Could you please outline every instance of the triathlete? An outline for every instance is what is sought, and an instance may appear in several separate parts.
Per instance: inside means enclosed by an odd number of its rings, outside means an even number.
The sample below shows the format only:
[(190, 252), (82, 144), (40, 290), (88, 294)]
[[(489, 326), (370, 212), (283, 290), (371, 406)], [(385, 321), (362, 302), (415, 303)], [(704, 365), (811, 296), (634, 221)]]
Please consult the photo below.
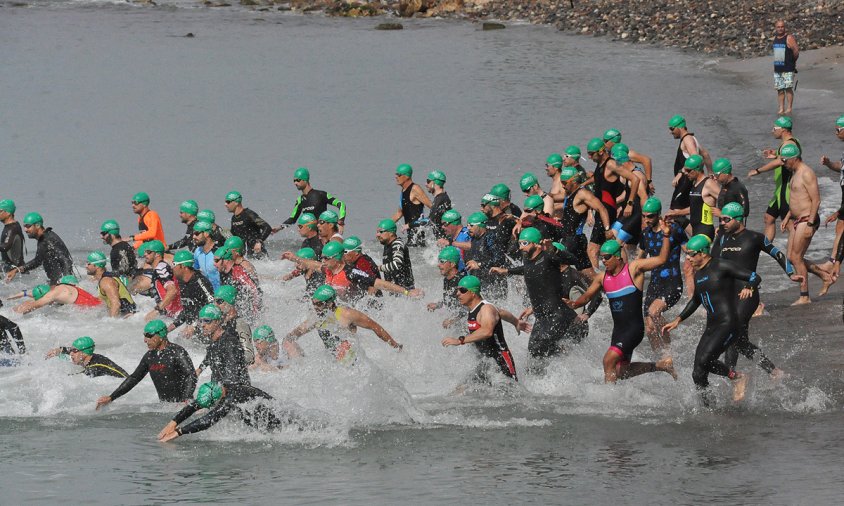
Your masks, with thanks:
[(726, 158), (718, 158), (713, 164), (713, 170), (716, 179), (721, 186), (721, 190), (718, 196), (716, 206), (713, 210), (714, 217), (721, 217), (721, 208), (730, 203), (736, 203), (742, 206), (744, 210), (744, 218), (746, 219), (750, 213), (750, 206), (748, 190), (742, 182), (736, 177), (732, 175), (732, 165), (730, 160)]
[(232, 213), (230, 233), (234, 236), (240, 237), (245, 242), (247, 250), (246, 255), (250, 257), (263, 258), (266, 254), (265, 244), (272, 231), (272, 227), (254, 211), (243, 206), (241, 193), (237, 191), (231, 191), (225, 195), (225, 206), (228, 212)]
[(514, 255), (518, 249), (517, 241), (513, 236), (513, 231), (519, 220), (512, 215), (507, 213), (502, 209), (503, 203), (502, 199), (495, 195), (488, 193), (483, 196), (481, 202), (481, 211), (488, 217), (487, 224), (487, 232), (492, 235), (491, 239), (498, 249), (508, 255)]
[(601, 258), (605, 266), (605, 271), (596, 275), (588, 290), (576, 300), (567, 302), (570, 307), (576, 308), (584, 305), (603, 290), (607, 296), (613, 320), (613, 328), (610, 345), (603, 358), (603, 366), (605, 382), (614, 383), (619, 379), (628, 379), (642, 374), (661, 371), (669, 373), (676, 379), (671, 357), (664, 357), (655, 362), (631, 362), (633, 352), (644, 338), (645, 328), (642, 310), (642, 289), (644, 282), (644, 273), (662, 265), (667, 261), (670, 249), (670, 230), (664, 222), (660, 224), (663, 236), (663, 244), (659, 256), (650, 258), (640, 258), (625, 264), (621, 256), (622, 248), (621, 244), (615, 240), (606, 241), (600, 248)]
[(107, 220), (101, 224), (101, 237), (104, 243), (111, 247), (110, 254), (110, 263), (112, 271), (118, 275), (123, 277), (124, 284), (130, 287), (130, 282), (137, 273), (138, 269), (136, 252), (131, 243), (127, 240), (121, 237), (119, 224), (114, 220)]
[(297, 220), (302, 213), (309, 213), (315, 216), (319, 216), (326, 211), (329, 205), (333, 206), (338, 208), (339, 215), (338, 220), (339, 225), (342, 229), (346, 215), (346, 208), (345, 204), (330, 193), (320, 190), (314, 189), (310, 183), (310, 174), (308, 169), (304, 167), (300, 167), (294, 173), (294, 184), (298, 190), (302, 193), (295, 202), (293, 211), (289, 217), (282, 226), (273, 229), (273, 232), (277, 232), (286, 226), (297, 222)]
[(573, 167), (577, 172), (576, 180), (579, 186), (586, 187), (590, 192), (594, 194), (594, 183), (593, 174), (589, 172), (581, 165), (580, 161), (582, 157), (582, 153), (578, 145), (570, 145), (565, 150), (563, 154), (563, 167)]
[[(651, 194), (654, 192), (652, 181), (652, 159), (646, 155), (636, 152), (628, 147), (627, 151), (629, 155), (630, 161), (642, 167), (642, 171), (645, 176), (645, 183), (646, 193)], [(620, 131), (616, 129), (609, 129), (604, 132), (602, 139), (606, 150), (610, 152), (614, 146), (622, 142), (622, 135)]]
[(612, 225), (609, 221), (609, 215), (599, 199), (587, 189), (583, 188), (579, 179), (579, 173), (575, 167), (567, 166), (562, 171), (560, 176), (565, 192), (562, 217), (561, 221), (563, 228), (562, 232), (563, 242), (567, 250), (575, 259), (574, 267), (591, 278), (595, 273), (588, 256), (587, 249), (588, 240), (583, 231), (590, 210), (595, 213), (597, 218), (606, 231), (610, 231)]
[(506, 184), (498, 183), (490, 189), (489, 194), (493, 195), (499, 198), (501, 202), (501, 206), (500, 207), (503, 213), (518, 218), (521, 216), (521, 209), (511, 202), (511, 193), (510, 189)]
[(353, 308), (336, 304), (337, 292), (330, 285), (322, 285), (314, 293), (312, 297), (313, 306), (316, 313), (315, 317), (310, 317), (288, 333), (283, 340), (283, 346), (289, 357), (294, 358), (302, 356), (302, 349), (295, 343), (298, 338), (315, 329), (320, 339), (327, 350), (332, 353), (339, 362), (347, 364), (354, 363), (356, 355), (348, 338), (349, 334), (353, 334), (360, 328), (371, 330), (383, 341), (398, 350), (403, 349), (381, 325), (364, 313)]
[(327, 210), (318, 215), (317, 227), (321, 243), (324, 245), (331, 241), (342, 243), (343, 237), (340, 231), (339, 218), (338, 214), (331, 210)]
[[(690, 207), (689, 193), (691, 189), (691, 181), (682, 175), (687, 159), (694, 154), (702, 157), (704, 164), (708, 166), (706, 152), (701, 146), (695, 134), (688, 131), (686, 120), (682, 115), (674, 115), (668, 122), (668, 130), (674, 138), (679, 140), (673, 169), (674, 177), (672, 184), (674, 188), (670, 203), (669, 209), (684, 209)], [(684, 229), (687, 223), (686, 218), (682, 218), (678, 221)]]
[[(18, 325), (4, 316), (0, 315), (0, 354), (11, 355), (15, 354), (15, 350), (12, 346), (12, 341), (14, 341), (18, 354), (22, 355), (26, 353), (26, 347), (22, 333)], [(2, 306), (2, 301), (0, 301), (0, 306)]]
[(407, 232), (407, 246), (423, 246), (425, 242), (424, 229), (419, 228), (428, 221), (424, 216), (424, 208), (432, 208), (432, 203), (421, 186), (412, 181), (413, 169), (409, 164), (401, 164), (396, 169), (395, 175), (396, 183), (401, 189), (399, 209), (393, 214), (392, 219), (395, 223), (402, 217), (405, 223), (404, 228)]
[(444, 234), (441, 227), (442, 223), (441, 219), (443, 214), (452, 208), (452, 204), (449, 196), (444, 189), (446, 181), (446, 176), (444, 172), (439, 170), (434, 170), (428, 174), (426, 182), (426, 188), (433, 197), (431, 208), (429, 214), (429, 221), (433, 229), (433, 233), (436, 238), (442, 238)]
[(379, 268), (386, 280), (394, 283), (408, 290), (415, 288), (413, 271), (408, 249), (402, 240), (397, 235), (397, 225), (392, 219), (380, 220), (376, 229), (376, 239), (383, 245), (382, 262)]
[(318, 225), (316, 216), (310, 213), (301, 213), (297, 220), (297, 225), (299, 233), (303, 240), (301, 244), (301, 248), (311, 248), (314, 252), (318, 260), (320, 258), (323, 244), (321, 240), (317, 229)]
[(179, 292), (182, 310), (168, 326), (168, 332), (173, 330), (182, 325), (189, 326), (182, 331), (182, 335), (188, 337), (192, 336), (196, 333), (199, 314), (201, 308), (215, 301), (214, 289), (210, 281), (199, 271), (194, 268), (195, 257), (188, 250), (181, 250), (176, 252), (173, 259), (173, 273), (179, 284)]
[(240, 318), (237, 311), (236, 301), (237, 291), (233, 286), (227, 285), (223, 285), (214, 292), (215, 303), (222, 313), (223, 317), (222, 324), (225, 332), (236, 334), (240, 341), (241, 346), (243, 350), (245, 363), (250, 366), (255, 361), (255, 348), (252, 337), (253, 337), (252, 330), (245, 318)]
[(542, 199), (543, 205), (541, 211), (550, 216), (554, 216), (554, 207), (555, 203), (552, 195), (543, 191), (539, 184), (539, 182), (535, 175), (531, 173), (525, 173), (520, 180), (520, 187), (527, 198), (534, 196), (538, 196)]
[(202, 336), (210, 341), (204, 358), (196, 370), (198, 378), (206, 368), (211, 368), (211, 381), (218, 382), (226, 385), (237, 384), (250, 385), (251, 383), (243, 350), (239, 336), (229, 328), (223, 325), (223, 313), (214, 303), (203, 306), (199, 312), (199, 325)]
[(138, 225), (139, 233), (128, 237), (127, 240), (132, 241), (135, 249), (138, 249), (142, 244), (153, 240), (157, 240), (166, 245), (163, 228), (160, 218), (157, 212), (149, 209), (150, 198), (148, 194), (144, 192), (138, 192), (132, 197), (131, 204), (133, 213), (138, 214)]
[(96, 409), (108, 404), (130, 391), (149, 373), (157, 392), (160, 401), (169, 402), (181, 402), (190, 399), (196, 385), (197, 377), (193, 364), (187, 351), (179, 345), (169, 342), (167, 338), (167, 326), (162, 320), (152, 320), (146, 324), (143, 331), (144, 339), (148, 349), (134, 372), (129, 375), (110, 395), (101, 397), (97, 400)]
[(15, 218), (14, 214), (16, 210), (16, 205), (12, 199), (0, 200), (0, 220), (4, 225), (0, 238), (0, 258), (1, 262), (0, 269), (4, 273), (15, 267), (24, 265), (24, 241), (23, 232), (20, 224)]
[(785, 145), (795, 145), (802, 152), (801, 142), (792, 135), (793, 121), (788, 117), (782, 116), (775, 120), (772, 130), (773, 137), (781, 141), (777, 149), (762, 149), (763, 156), (771, 161), (748, 172), (748, 178), (773, 170), (775, 186), (773, 196), (764, 215), (765, 235), (769, 241), (773, 241), (776, 235), (776, 220), (779, 219), (787, 222), (786, 218), (790, 208), (790, 187), (791, 173), (784, 168), (780, 154)]
[(273, 329), (268, 325), (261, 325), (255, 329), (252, 335), (255, 347), (255, 358), (254, 362), (250, 367), (257, 368), (268, 371), (277, 370), (286, 366), (288, 361), (287, 353), (280, 349), (280, 344), (276, 338)]
[(691, 155), (686, 159), (683, 171), (683, 177), (688, 178), (691, 185), (689, 195), (690, 205), (686, 208), (674, 208), (668, 211), (665, 215), (672, 218), (688, 215), (692, 235), (704, 234), (712, 240), (715, 230), (712, 208), (717, 207), (717, 200), (721, 190), (719, 183), (704, 174), (704, 161), (700, 155)]
[(83, 336), (74, 340), (71, 346), (54, 348), (48, 351), (45, 358), (51, 358), (60, 355), (67, 355), (73, 364), (83, 367), (82, 373), (90, 377), (109, 376), (121, 378), (125, 378), (129, 375), (124, 369), (105, 356), (94, 353), (95, 347), (95, 343), (91, 337)]
[(104, 254), (98, 251), (93, 251), (87, 256), (86, 273), (91, 276), (97, 284), (99, 297), (104, 302), (111, 317), (127, 316), (136, 312), (137, 307), (129, 290), (120, 276), (115, 273), (106, 271), (105, 267), (107, 259)]
[[(730, 261), (747, 271), (756, 272), (760, 253), (765, 252), (779, 263), (784, 272), (794, 281), (800, 282), (800, 278), (794, 272), (794, 268), (784, 253), (774, 246), (763, 234), (745, 228), (745, 210), (737, 203), (729, 203), (721, 209), (720, 227), (712, 246), (710, 255), (714, 258), (719, 258)], [(749, 341), (749, 324), (760, 303), (759, 291), (754, 291), (751, 297), (744, 299), (736, 298), (735, 303), (738, 315), (737, 335), (727, 350), (725, 363), (734, 370), (739, 352), (752, 361), (755, 354), (759, 352), (759, 366), (772, 376), (781, 376), (781, 372), (757, 347)]]
[(492, 299), (499, 301), (507, 300), (508, 286), (506, 278), (492, 275), (489, 269), (505, 267), (508, 263), (506, 256), (507, 252), (495, 240), (493, 233), (487, 231), (487, 215), (482, 212), (477, 212), (470, 215), (466, 220), (471, 238), (471, 247), (465, 254), (466, 269), (468, 273), (478, 277), (485, 288), (485, 294)]
[(669, 332), (690, 316), (703, 304), (707, 314), (706, 327), (695, 352), (694, 367), (692, 377), (696, 386), (701, 392), (702, 401), (707, 407), (713, 403), (705, 389), (709, 386), (708, 377), (710, 373), (729, 378), (733, 383), (733, 399), (739, 402), (744, 396), (747, 380), (747, 376), (730, 368), (727, 364), (719, 360), (720, 356), (737, 337), (737, 330), (740, 324), (735, 302), (737, 297), (741, 299), (750, 298), (760, 285), (761, 279), (756, 273), (725, 260), (712, 258), (709, 254), (711, 242), (708, 236), (701, 234), (692, 237), (685, 246), (687, 256), (695, 269), (695, 289), (694, 294), (678, 317), (664, 326), (662, 332)]
[(442, 228), (446, 237), (437, 240), (438, 246), (442, 248), (448, 246), (453, 246), (459, 250), (461, 254), (460, 263), (458, 267), (460, 271), (465, 271), (465, 264), (462, 256), (471, 248), (471, 239), (467, 227), (462, 226), (462, 217), (460, 213), (453, 209), (444, 213), (442, 217)]
[[(301, 269), (298, 267), (282, 278), (283, 281), (288, 281), (298, 276), (304, 276), (305, 280), (305, 296), (310, 297), (319, 285), (325, 284), (325, 275), (320, 269), (306, 268)], [(302, 258), (308, 260), (313, 260), (320, 261), (312, 248), (305, 247), (298, 250), (295, 254), (296, 257)]]
[(24, 218), (24, 228), (29, 238), (37, 239), (37, 250), (34, 258), (23, 265), (14, 267), (7, 272), (6, 277), (7, 282), (11, 281), (18, 274), (23, 274), (32, 270), (39, 266), (43, 266), (50, 285), (56, 285), (61, 277), (73, 274), (73, 263), (70, 253), (62, 239), (50, 227), (44, 228), (42, 216), (36, 212), (30, 212)]
[(212, 228), (211, 232), (211, 236), (217, 248), (223, 247), (226, 240), (231, 237), (231, 233), (216, 224), (215, 219), (216, 218), (215, 213), (211, 210), (202, 210), (197, 213), (197, 220), (206, 222), (211, 224)]
[[(47, 285), (39, 285), (34, 288), (31, 293), (33, 300), (24, 302), (18, 306), (14, 308), (14, 312), (25, 314), (49, 305), (70, 305), (89, 308), (101, 305), (102, 301), (96, 296), (77, 286), (78, 280), (72, 275), (61, 278), (58, 284), (51, 287)], [(25, 289), (20, 295), (24, 296), (28, 295)], [(13, 296), (9, 299), (16, 298), (18, 296)]]
[[(841, 201), (839, 209), (826, 218), (825, 225), (835, 221), (836, 225), (835, 232), (836, 238), (831, 251), (830, 262), (834, 264), (836, 253), (839, 249), (841, 241), (840, 239), (844, 233), (844, 153), (838, 161), (831, 160), (827, 155), (822, 156), (820, 160), (820, 164), (825, 166), (829, 169), (838, 173), (838, 181), (841, 191)], [(844, 114), (836, 120), (836, 136), (840, 141), (844, 141)], [(833, 275), (835, 280), (838, 276), (838, 270), (836, 269)], [(0, 213), (0, 218), (2, 218), (2, 213)]]
[(627, 144), (619, 143), (614, 145), (611, 152), (612, 159), (618, 167), (630, 170), (631, 174), (639, 180), (638, 193), (632, 193), (631, 181), (626, 181), (626, 186), (623, 198), (626, 202), (632, 202), (632, 213), (628, 216), (619, 217), (612, 227), (617, 239), (626, 246), (629, 254), (633, 254), (641, 236), (642, 225), (641, 208), (648, 197), (647, 188), (648, 183), (642, 171), (637, 168), (630, 159)]
[(531, 195), (525, 199), (523, 207), (524, 207), (520, 222), (516, 229), (518, 233), (527, 228), (535, 228), (540, 231), (543, 237), (556, 242), (562, 242), (565, 240), (564, 233), (564, 228), (561, 222), (552, 217), (543, 211), (544, 207), (543, 199), (538, 195)]
[[(197, 220), (194, 225), (193, 236), (193, 240), (195, 247), (192, 251), (193, 262), (192, 267), (199, 270), (203, 275), (211, 284), (213, 290), (216, 290), (221, 284), (220, 275), (214, 260), (214, 253), (217, 248), (211, 234), (212, 229), (211, 224), (206, 222)], [(187, 258), (183, 254), (180, 258)]]
[(451, 315), (443, 321), (443, 328), (447, 328), (451, 326), (459, 319), (465, 316), (465, 309), (457, 300), (454, 296), (455, 291), (461, 278), (465, 276), (465, 271), (460, 271), (458, 267), (461, 261), (461, 257), (460, 250), (452, 246), (447, 246), (440, 251), (438, 255), (438, 269), (443, 279), (443, 285), (442, 300), (438, 302), (432, 302), (427, 304), (428, 311), (435, 311), (441, 308), (446, 308)]
[(167, 250), (170, 251), (186, 248), (192, 252), (196, 247), (193, 235), (195, 222), (196, 224), (198, 220), (196, 215), (199, 211), (197, 202), (193, 200), (186, 200), (180, 204), (179, 211), (180, 222), (186, 224), (186, 231), (184, 236), (175, 242), (167, 246)]
[[(643, 309), (647, 336), (655, 354), (660, 357), (670, 357), (670, 335), (660, 332), (665, 323), (663, 314), (680, 300), (684, 288), (682, 267), (680, 261), (682, 245), (686, 243), (688, 238), (682, 226), (675, 222), (668, 222), (670, 252), (667, 261), (652, 270), (649, 283), (645, 295)], [(642, 232), (642, 238), (639, 244), (639, 258), (658, 257), (662, 249), (663, 239), (661, 220), (662, 204), (656, 197), (650, 197), (643, 207), (643, 221), (645, 226)]]
[(239, 237), (234, 235), (227, 238), (222, 247), (226, 249), (231, 253), (234, 264), (243, 268), (245, 272), (248, 274), (255, 284), (259, 284), (259, 276), (253, 264), (244, 257), (245, 252), (245, 242)]
[[(557, 153), (553, 153), (547, 157), (545, 164), (546, 175), (551, 179), (551, 183), (549, 193), (553, 196), (558, 196), (561, 200), (563, 196), (563, 189), (560, 179), (560, 175), (563, 164), (563, 159), (561, 154)], [(551, 214), (555, 219), (561, 219), (562, 205), (555, 199), (553, 211)]]
[(156, 302), (155, 309), (146, 316), (147, 320), (160, 315), (165, 315), (174, 319), (182, 309), (179, 284), (175, 278), (172, 267), (163, 260), (165, 248), (163, 243), (155, 239), (144, 244), (139, 251), (143, 255), (145, 262), (153, 267), (144, 277), (149, 276), (150, 282)]
[(221, 284), (234, 286), (237, 290), (237, 302), (238, 312), (249, 321), (256, 321), (263, 307), (263, 293), (257, 280), (252, 278), (243, 266), (235, 264), (230, 250), (223, 247), (215, 250), (215, 260), (221, 279)]
[[(587, 290), (591, 282), (591, 277), (588, 277), (580, 272), (574, 267), (566, 264), (560, 264), (561, 280), (561, 293), (568, 294), (568, 298), (575, 298)], [(604, 299), (596, 297), (589, 303), (583, 311), (579, 313), (566, 330), (566, 336), (570, 338), (573, 343), (580, 343), (588, 336), (589, 330), (588, 320), (597, 310)], [(565, 245), (554, 241), (551, 245), (558, 250), (563, 252), (567, 251)], [(527, 317), (526, 311), (523, 317)]]

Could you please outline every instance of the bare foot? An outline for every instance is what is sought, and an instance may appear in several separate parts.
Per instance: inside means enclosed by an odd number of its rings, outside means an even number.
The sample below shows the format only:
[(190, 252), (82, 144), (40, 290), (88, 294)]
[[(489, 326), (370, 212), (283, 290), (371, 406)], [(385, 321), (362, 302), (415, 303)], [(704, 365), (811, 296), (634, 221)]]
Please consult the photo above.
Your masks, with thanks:
[(662, 358), (655, 363), (657, 370), (663, 371), (669, 373), (675, 381), (678, 379), (675, 369), (673, 367), (673, 360), (670, 356)]
[(749, 379), (747, 375), (739, 373), (739, 375), (733, 381), (733, 402), (741, 402), (745, 398), (747, 383)]
[(765, 304), (761, 302), (760, 302), (756, 310), (752, 316), (753, 317), (762, 316), (764, 313)]
[(830, 287), (837, 281), (836, 276), (833, 276), (828, 270), (820, 268), (820, 272), (823, 274), (821, 277), (823, 284), (822, 288), (817, 295), (822, 296), (827, 294)]
[(777, 113), (779, 115), (783, 115), (784, 113), (783, 109), (779, 109)]
[(769, 375), (770, 378), (774, 381), (779, 381), (781, 380), (787, 376), (785, 372), (779, 368), (775, 368)]
[(800, 296), (795, 302), (791, 304), (791, 306), (795, 306), (809, 304), (813, 301), (807, 296)]
[(792, 109), (786, 109), (783, 114), (783, 115), (790, 116), (792, 113)]

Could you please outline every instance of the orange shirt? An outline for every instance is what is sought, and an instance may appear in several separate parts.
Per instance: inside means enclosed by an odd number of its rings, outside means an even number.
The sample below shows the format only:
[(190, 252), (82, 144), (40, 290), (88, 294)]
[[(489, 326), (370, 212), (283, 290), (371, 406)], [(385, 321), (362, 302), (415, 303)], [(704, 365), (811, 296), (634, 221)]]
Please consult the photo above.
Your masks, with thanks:
[(154, 211), (150, 209), (143, 215), (138, 218), (138, 224), (140, 232), (134, 235), (134, 248), (137, 249), (145, 242), (157, 239), (166, 245), (163, 229), (159, 215)]

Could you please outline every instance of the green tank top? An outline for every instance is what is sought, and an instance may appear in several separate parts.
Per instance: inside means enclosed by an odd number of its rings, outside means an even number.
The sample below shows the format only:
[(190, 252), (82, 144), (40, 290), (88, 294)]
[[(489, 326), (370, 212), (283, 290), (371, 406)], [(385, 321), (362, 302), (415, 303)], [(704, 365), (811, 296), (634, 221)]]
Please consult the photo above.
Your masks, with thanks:
[[(128, 314), (136, 312), (136, 305), (128, 289), (120, 276), (116, 274), (107, 272), (102, 276), (114, 279), (118, 284), (118, 294), (120, 301), (120, 314)], [(109, 301), (108, 297), (98, 284), (99, 297), (108, 305)]]

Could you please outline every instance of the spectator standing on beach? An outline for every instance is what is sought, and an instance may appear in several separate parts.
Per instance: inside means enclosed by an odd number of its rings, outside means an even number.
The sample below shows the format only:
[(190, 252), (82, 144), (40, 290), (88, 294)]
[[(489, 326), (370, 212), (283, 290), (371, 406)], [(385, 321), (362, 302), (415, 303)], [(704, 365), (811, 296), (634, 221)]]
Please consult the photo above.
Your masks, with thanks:
[(796, 67), (796, 62), (799, 56), (799, 49), (795, 37), (787, 32), (784, 20), (776, 20), (775, 25), (775, 35), (773, 41), (774, 71), (774, 82), (778, 97), (778, 115), (791, 115), (792, 111), (797, 72)]

